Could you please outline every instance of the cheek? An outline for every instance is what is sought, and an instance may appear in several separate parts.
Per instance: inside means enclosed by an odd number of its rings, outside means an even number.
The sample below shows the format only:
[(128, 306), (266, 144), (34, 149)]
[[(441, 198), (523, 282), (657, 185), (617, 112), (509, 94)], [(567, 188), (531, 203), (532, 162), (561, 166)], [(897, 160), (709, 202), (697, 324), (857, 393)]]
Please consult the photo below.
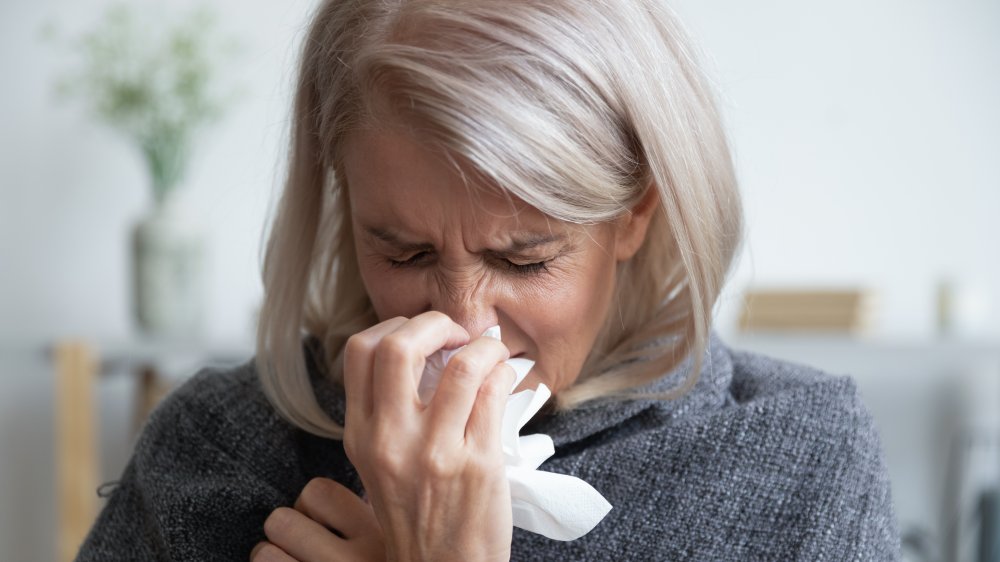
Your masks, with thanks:
[(533, 342), (539, 363), (550, 385), (564, 386), (570, 384), (578, 375), (590, 351), (607, 315), (614, 286), (615, 264), (613, 259), (602, 256), (591, 256), (587, 263), (581, 263), (545, 284), (525, 293), (517, 305), (518, 310), (511, 314)]
[(521, 318), (524, 323), (530, 323), (539, 338), (575, 341), (580, 331), (586, 331), (586, 327), (581, 322), (591, 323), (603, 318), (604, 303), (607, 299), (609, 280), (603, 271), (591, 268), (587, 269), (522, 292), (524, 296), (519, 302), (519, 306), (522, 310)]
[(371, 301), (379, 321), (399, 316), (412, 317), (422, 312), (426, 302), (423, 285), (415, 281), (414, 277), (395, 270), (383, 264), (376, 264), (370, 259), (362, 259), (359, 264), (363, 283)]

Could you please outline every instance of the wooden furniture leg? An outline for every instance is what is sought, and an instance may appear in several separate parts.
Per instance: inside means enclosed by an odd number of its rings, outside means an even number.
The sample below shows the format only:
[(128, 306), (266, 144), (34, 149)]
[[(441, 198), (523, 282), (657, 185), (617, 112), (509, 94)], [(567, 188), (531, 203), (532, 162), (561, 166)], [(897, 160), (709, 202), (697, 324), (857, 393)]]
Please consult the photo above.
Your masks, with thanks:
[(58, 560), (69, 562), (74, 559), (97, 514), (98, 500), (96, 493), (98, 474), (95, 397), (97, 362), (96, 352), (84, 342), (61, 342), (55, 346), (55, 414), (58, 514)]
[(139, 434), (145, 422), (152, 411), (171, 390), (171, 386), (164, 382), (157, 369), (151, 365), (140, 366), (140, 377), (135, 399), (135, 405), (133, 413), (132, 434), (134, 440)]

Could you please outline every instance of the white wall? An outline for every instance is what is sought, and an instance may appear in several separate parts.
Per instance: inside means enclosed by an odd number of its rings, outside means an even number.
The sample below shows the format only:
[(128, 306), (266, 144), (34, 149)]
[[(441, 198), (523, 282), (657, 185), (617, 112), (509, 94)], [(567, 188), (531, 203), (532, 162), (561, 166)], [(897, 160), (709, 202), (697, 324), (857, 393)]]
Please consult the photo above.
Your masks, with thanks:
[[(682, 0), (674, 4), (715, 61), (747, 208), (750, 252), (745, 255), (730, 287), (741, 290), (748, 283), (835, 283), (867, 285), (880, 292), (879, 332), (899, 336), (928, 336), (934, 327), (934, 287), (943, 275), (966, 284), (988, 285), (993, 291), (992, 332), (1000, 333), (1000, 252), (994, 246), (1000, 239), (1000, 168), (997, 164), (1000, 128), (1000, 4), (992, 0), (893, 0), (833, 2)], [(729, 320), (736, 312), (731, 304), (721, 312)]]
[[(66, 334), (86, 334), (102, 338), (124, 338), (131, 332), (128, 230), (151, 206), (149, 183), (136, 151), (114, 131), (93, 122), (78, 103), (56, 103), (52, 82), (59, 72), (70, 69), (73, 61), (59, 45), (39, 41), (39, 29), (49, 21), (71, 36), (98, 20), (108, 2), (102, 0), (5, 3), (0, 8), (0, 62), (5, 84), (0, 114), (5, 130), (0, 138), (0, 259), (4, 272), (0, 304), (0, 340), (31, 342)], [(209, 273), (207, 332), (209, 337), (235, 339), (250, 332), (252, 310), (259, 298), (258, 245), (269, 200), (283, 157), (289, 83), (293, 74), (295, 43), (311, 1), (246, 4), (234, 0), (213, 2), (223, 16), (222, 30), (243, 40), (246, 50), (225, 76), (244, 90), (221, 123), (202, 138), (189, 178), (186, 198), (209, 230)], [(179, 12), (196, 2), (154, 3), (142, 1), (133, 4), (157, 6), (160, 11)]]
[[(52, 373), (39, 351), (42, 345), (60, 336), (83, 336), (100, 341), (125, 339), (131, 332), (128, 233), (133, 223), (149, 209), (151, 196), (142, 163), (123, 138), (93, 122), (77, 104), (54, 102), (52, 81), (72, 60), (56, 46), (40, 41), (38, 32), (45, 22), (55, 23), (66, 35), (76, 35), (96, 22), (110, 2), (102, 0), (0, 1), (0, 249), (0, 549), (4, 560), (54, 560), (55, 517)], [(253, 312), (261, 293), (258, 264), (259, 242), (283, 159), (289, 85), (293, 72), (297, 40), (314, 1), (248, 2), (217, 0), (211, 3), (223, 16), (222, 29), (243, 39), (245, 52), (228, 72), (245, 92), (217, 128), (205, 136), (190, 175), (188, 203), (199, 212), (208, 233), (207, 339), (235, 341), (250, 336)], [(104, 480), (117, 477), (129, 452), (132, 381), (120, 376), (106, 378), (98, 392), (101, 413)], [(156, 2), (132, 1), (170, 14), (179, 13), (198, 2)]]
[(836, 284), (868, 286), (879, 294), (874, 336), (883, 342), (868, 347), (791, 341), (780, 346), (744, 338), (736, 343), (855, 376), (882, 432), (898, 516), (904, 531), (918, 526), (930, 531), (943, 553), (947, 548), (943, 514), (954, 507), (946, 479), (965, 413), (975, 405), (951, 403), (973, 393), (957, 387), (982, 360), (982, 352), (966, 353), (970, 346), (935, 343), (935, 287), (942, 278), (991, 297), (984, 327), (959, 339), (991, 342), (989, 356), (996, 358), (1000, 349), (1000, 223), (995, 219), (1000, 210), (1000, 72), (1000, 4), (991, 0), (838, 2), (675, 0), (674, 5), (711, 58), (721, 91), (746, 206), (748, 243), (717, 312), (721, 330), (733, 333), (742, 291), (749, 285)]
[[(868, 285), (882, 293), (879, 333), (896, 338), (924, 338), (933, 333), (933, 291), (941, 275), (989, 287), (1000, 301), (1000, 220), (1000, 166), (996, 157), (1000, 142), (1000, 6), (992, 0), (890, 0), (825, 3), (792, 1), (676, 0), (675, 5), (711, 57), (732, 136), (748, 217), (748, 245), (719, 311), (720, 329), (731, 333), (739, 292), (748, 284), (837, 283)], [(78, 106), (52, 103), (51, 80), (68, 58), (36, 38), (43, 22), (53, 20), (71, 32), (93, 23), (107, 4), (102, 0), (18, 0), (0, 3), (0, 164), (0, 397), (0, 548), (13, 559), (49, 558), (54, 511), (51, 485), (51, 375), (44, 363), (22, 351), (67, 334), (117, 340), (130, 333), (127, 231), (151, 203), (141, 163), (122, 139), (88, 119)], [(258, 266), (259, 240), (284, 153), (283, 139), (295, 42), (312, 1), (248, 2), (217, 0), (228, 29), (246, 38), (247, 54), (231, 73), (246, 86), (246, 95), (207, 138), (191, 173), (190, 198), (209, 230), (210, 276), (207, 333), (213, 340), (246, 338), (260, 293)], [(127, 392), (112, 381), (102, 395), (105, 425), (127, 419)], [(125, 438), (120, 428), (106, 428), (103, 443), (119, 443)], [(989, 331), (1000, 334), (1000, 307), (994, 307)], [(120, 454), (110, 454), (109, 464), (121, 463)]]

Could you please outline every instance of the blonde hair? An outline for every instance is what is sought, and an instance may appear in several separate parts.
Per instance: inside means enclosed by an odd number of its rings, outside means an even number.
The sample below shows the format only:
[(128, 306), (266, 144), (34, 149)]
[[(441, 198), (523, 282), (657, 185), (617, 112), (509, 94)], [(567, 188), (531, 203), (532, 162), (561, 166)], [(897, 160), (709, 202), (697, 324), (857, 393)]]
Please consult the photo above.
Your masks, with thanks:
[(742, 237), (742, 212), (730, 152), (711, 89), (675, 16), (661, 0), (450, 0), (326, 0), (318, 7), (304, 44), (294, 109), (288, 177), (266, 249), (263, 271), (265, 291), (257, 337), (257, 365), (264, 390), (278, 412), (296, 426), (320, 436), (341, 438), (343, 429), (321, 409), (311, 387), (302, 346), (303, 334), (317, 338), (324, 352), (319, 365), (332, 383), (341, 380), (340, 354), (348, 337), (378, 322), (358, 272), (341, 160), (346, 133), (386, 116), (412, 124), (427, 140), (470, 163), (484, 178), (554, 218), (584, 225), (608, 221), (627, 213), (651, 189), (658, 190), (658, 207), (639, 253), (619, 267), (614, 306), (576, 382), (557, 395), (557, 409), (567, 409), (601, 396), (636, 397), (634, 390), (667, 374), (693, 354), (693, 368), (684, 382), (670, 392), (647, 396), (671, 400), (686, 393), (696, 382), (709, 335), (712, 311)]

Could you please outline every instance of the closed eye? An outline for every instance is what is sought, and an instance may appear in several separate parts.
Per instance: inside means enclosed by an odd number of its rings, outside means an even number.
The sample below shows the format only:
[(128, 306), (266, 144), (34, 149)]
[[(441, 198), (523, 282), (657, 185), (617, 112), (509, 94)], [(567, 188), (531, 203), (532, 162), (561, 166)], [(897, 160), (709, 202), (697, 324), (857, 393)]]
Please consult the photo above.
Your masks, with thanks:
[(536, 274), (547, 271), (547, 267), (548, 261), (543, 261), (531, 263), (519, 264), (506, 259), (500, 259), (499, 262), (501, 266), (506, 267), (507, 270), (514, 273), (523, 275)]
[[(552, 260), (545, 260), (537, 262), (527, 263), (516, 263), (509, 260), (498, 256), (490, 258), (497, 266), (511, 273), (522, 275), (538, 274), (547, 271), (547, 265)], [(402, 260), (388, 259), (389, 267), (396, 268), (418, 267), (427, 263), (431, 257), (431, 252), (423, 251), (414, 254), (408, 258)]]
[(404, 260), (400, 260), (388, 259), (389, 266), (394, 268), (409, 267), (419, 265), (421, 261), (425, 260), (430, 254), (429, 252), (421, 251)]

